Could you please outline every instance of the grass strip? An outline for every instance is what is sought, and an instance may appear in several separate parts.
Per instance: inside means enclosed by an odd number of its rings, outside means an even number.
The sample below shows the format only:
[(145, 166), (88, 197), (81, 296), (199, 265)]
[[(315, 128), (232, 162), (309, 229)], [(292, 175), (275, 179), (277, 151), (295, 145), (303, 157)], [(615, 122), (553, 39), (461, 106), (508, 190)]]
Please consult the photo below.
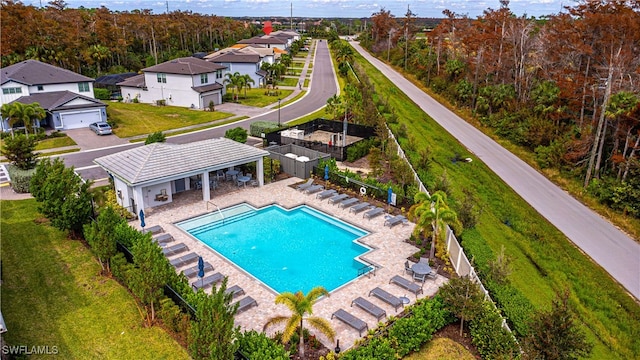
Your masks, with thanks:
[(41, 140), (37, 143), (36, 147), (36, 151), (62, 147), (69, 146), (77, 145), (77, 143), (72, 139), (65, 134), (64, 136), (60, 136)]
[[(482, 213), (474, 230), (476, 236), (470, 237), (475, 243), (474, 248), (487, 248), (494, 254), (498, 254), (504, 245), (505, 254), (511, 258), (513, 271), (509, 277), (511, 284), (523, 294), (536, 308), (548, 308), (555, 292), (567, 288), (571, 290), (571, 302), (577, 309), (577, 314), (594, 348), (592, 359), (619, 359), (638, 358), (640, 354), (640, 343), (636, 340), (640, 331), (640, 307), (601, 267), (591, 261), (560, 232), (534, 210), (484, 164), (473, 156), (454, 138), (426, 114), (380, 72), (358, 54), (353, 57), (361, 64), (375, 86), (377, 94), (388, 101), (398, 116), (399, 123), (389, 125), (396, 130), (403, 126), (413, 139), (411, 146), (407, 138), (398, 139), (413, 160), (417, 160), (417, 153), (408, 149), (430, 148), (433, 158), (432, 166), (423, 182), (431, 189), (439, 177), (445, 174), (453, 201), (464, 199), (463, 190), (469, 191), (475, 198), (475, 204)], [(471, 163), (451, 161), (457, 154), (475, 159)], [(464, 232), (462, 236), (464, 246), (465, 237)]]
[[(67, 239), (61, 232), (49, 226), (36, 211), (37, 204), (34, 199), (15, 201), (0, 201), (2, 209), (1, 222), (3, 273), (2, 296), (2, 310), (9, 331), (3, 335), (9, 345), (43, 346), (56, 347), (59, 357), (65, 359), (131, 359), (138, 358), (161, 359), (189, 359), (187, 352), (164, 331), (159, 327), (145, 328), (137, 305), (128, 291), (115, 281), (99, 275), (100, 267), (91, 253), (81, 242)], [(35, 359), (47, 356), (31, 356)]]

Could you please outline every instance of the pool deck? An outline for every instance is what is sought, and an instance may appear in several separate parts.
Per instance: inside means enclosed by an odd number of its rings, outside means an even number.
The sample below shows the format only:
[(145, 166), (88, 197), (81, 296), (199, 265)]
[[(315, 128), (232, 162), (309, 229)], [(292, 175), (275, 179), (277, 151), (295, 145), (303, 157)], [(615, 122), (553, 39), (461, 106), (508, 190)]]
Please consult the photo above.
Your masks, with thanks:
[[(341, 308), (367, 323), (370, 329), (375, 329), (378, 323), (375, 318), (359, 308), (350, 306), (352, 300), (361, 296), (385, 310), (388, 316), (399, 314), (402, 309), (397, 312), (389, 305), (376, 298), (368, 296), (370, 290), (379, 287), (398, 297), (406, 295), (414, 304), (416, 296), (393, 284), (389, 284), (389, 280), (397, 274), (412, 279), (404, 271), (404, 264), (407, 258), (419, 250), (404, 241), (409, 238), (414, 227), (413, 223), (395, 225), (392, 229), (384, 225), (385, 215), (369, 219), (363, 219), (363, 212), (355, 214), (323, 200), (316, 199), (316, 194), (304, 194), (289, 186), (303, 181), (298, 178), (291, 178), (259, 187), (238, 188), (230, 184), (212, 192), (211, 202), (203, 201), (201, 191), (189, 191), (174, 195), (172, 203), (145, 210), (146, 215), (145, 220), (147, 227), (159, 225), (176, 239), (173, 244), (182, 242), (188, 246), (189, 250), (197, 253), (214, 266), (214, 271), (228, 276), (228, 287), (238, 285), (246, 292), (233, 301), (249, 295), (259, 304), (236, 316), (236, 325), (245, 330), (253, 330), (262, 331), (267, 319), (279, 315), (289, 316), (289, 310), (283, 305), (275, 305), (276, 294), (256, 279), (177, 227), (174, 223), (212, 211), (212, 203), (221, 208), (245, 202), (259, 208), (276, 203), (286, 208), (306, 204), (371, 232), (361, 242), (375, 249), (362, 258), (380, 267), (373, 274), (362, 276), (333, 291), (330, 296), (319, 300), (314, 307), (313, 315), (327, 319), (336, 331), (336, 339), (340, 340), (341, 349), (349, 349), (359, 337), (358, 331), (336, 319), (331, 319), (332, 313)], [(446, 280), (443, 276), (438, 276), (436, 280), (428, 280), (424, 283), (423, 292), (418, 298), (431, 297)], [(316, 334), (319, 340), (330, 349), (335, 348), (335, 342), (331, 343), (324, 336)], [(270, 335), (282, 330), (282, 326), (269, 328), (267, 332)], [(139, 229), (139, 221), (132, 221), (131, 225)], [(170, 259), (189, 253), (188, 252), (170, 257)], [(316, 330), (308, 329), (313, 334)]]

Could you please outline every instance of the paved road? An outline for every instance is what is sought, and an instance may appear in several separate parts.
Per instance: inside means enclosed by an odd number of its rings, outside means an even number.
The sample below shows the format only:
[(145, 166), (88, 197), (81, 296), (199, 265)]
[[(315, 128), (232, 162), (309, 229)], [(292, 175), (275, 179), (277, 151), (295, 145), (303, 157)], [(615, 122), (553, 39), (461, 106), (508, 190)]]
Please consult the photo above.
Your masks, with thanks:
[(442, 126), (488, 166), (543, 216), (555, 226), (638, 299), (640, 299), (640, 245), (594, 212), (576, 200), (528, 165), (478, 130), (437, 102), (384, 63), (373, 57), (355, 42), (351, 42), (355, 49), (376, 67), (438, 123)]
[[(338, 87), (336, 76), (332, 64), (326, 40), (316, 42), (315, 58), (313, 60), (313, 71), (307, 94), (294, 103), (284, 106), (280, 110), (280, 116), (283, 123), (315, 111), (326, 105), (327, 99), (337, 93)], [(60, 156), (67, 166), (74, 166), (79, 174), (85, 178), (94, 180), (104, 178), (108, 175), (101, 168), (97, 168), (93, 162), (95, 158), (130, 149), (142, 145), (143, 143), (128, 144), (68, 154)], [(181, 144), (208, 139), (223, 137), (226, 130), (240, 126), (248, 130), (252, 122), (264, 120), (278, 121), (278, 109), (260, 115), (254, 116), (250, 118), (222, 126), (168, 138), (166, 142)], [(96, 139), (89, 131), (86, 136), (91, 139)], [(251, 139), (247, 144), (255, 144)]]

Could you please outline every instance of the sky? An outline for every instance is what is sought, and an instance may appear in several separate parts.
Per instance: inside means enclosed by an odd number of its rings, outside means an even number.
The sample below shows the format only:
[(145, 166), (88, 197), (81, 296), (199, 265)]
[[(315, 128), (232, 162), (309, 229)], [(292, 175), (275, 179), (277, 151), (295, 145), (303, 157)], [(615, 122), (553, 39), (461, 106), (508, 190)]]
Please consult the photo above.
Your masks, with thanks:
[[(111, 10), (126, 11), (137, 9), (151, 9), (155, 15), (166, 12), (167, 4), (170, 11), (191, 11), (196, 13), (231, 17), (256, 16), (268, 16), (289, 17), (293, 5), (293, 17), (318, 18), (327, 18), (332, 17), (355, 18), (369, 17), (382, 8), (389, 11), (396, 17), (402, 17), (406, 14), (407, 6), (419, 17), (432, 17), (443, 18), (442, 10), (448, 9), (460, 15), (466, 15), (473, 18), (482, 15), (483, 11), (489, 8), (497, 9), (501, 6), (498, 0), (468, 0), (464, 1), (456, 0), (451, 1), (437, 0), (179, 0), (65, 0), (68, 6), (74, 8), (82, 6), (89, 8), (104, 6)], [(574, 6), (576, 0), (546, 0), (510, 0), (509, 8), (517, 16), (538, 16), (555, 14), (563, 12), (563, 6)], [(49, 0), (22, 0), (24, 4), (38, 6), (47, 4)]]

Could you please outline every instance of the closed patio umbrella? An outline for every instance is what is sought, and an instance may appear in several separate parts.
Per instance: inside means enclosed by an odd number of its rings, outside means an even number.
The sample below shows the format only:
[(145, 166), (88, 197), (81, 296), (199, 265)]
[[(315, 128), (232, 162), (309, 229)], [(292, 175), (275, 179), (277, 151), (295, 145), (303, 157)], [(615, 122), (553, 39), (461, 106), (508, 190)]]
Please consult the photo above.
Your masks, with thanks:
[(144, 227), (146, 226), (145, 221), (145, 215), (143, 210), (141, 209), (139, 213), (139, 217), (141, 222), (141, 226), (144, 233)]
[(324, 173), (324, 177), (325, 181), (329, 179), (329, 169), (328, 165), (325, 165)]
[(200, 256), (199, 255), (198, 262), (198, 275), (197, 275), (201, 280), (201, 285), (202, 287), (203, 280), (204, 274), (205, 276), (204, 267), (204, 262), (202, 257)]

